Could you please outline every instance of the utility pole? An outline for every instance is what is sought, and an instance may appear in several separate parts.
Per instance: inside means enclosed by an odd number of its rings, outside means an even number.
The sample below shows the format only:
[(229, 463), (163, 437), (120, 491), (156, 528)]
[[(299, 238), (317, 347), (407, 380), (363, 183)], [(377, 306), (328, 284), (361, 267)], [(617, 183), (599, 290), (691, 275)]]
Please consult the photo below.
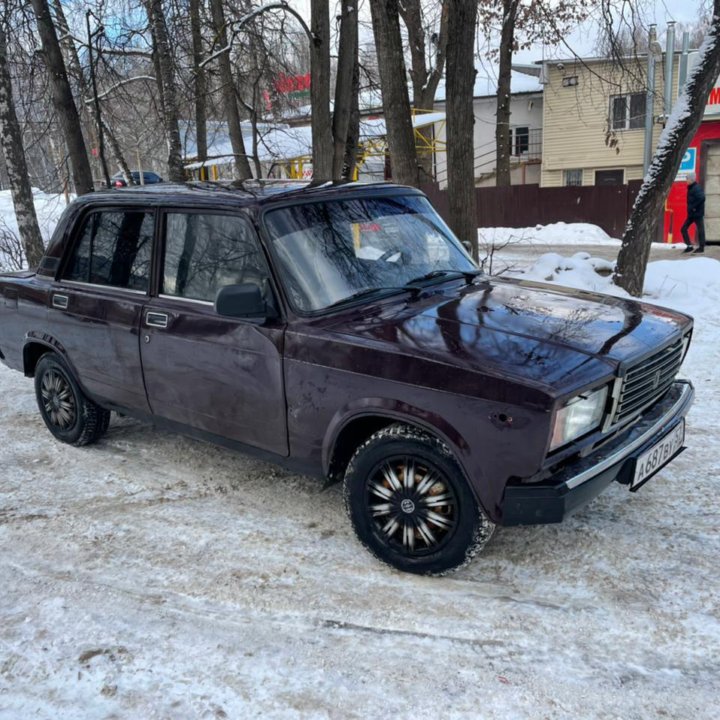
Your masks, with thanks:
[(643, 169), (644, 175), (646, 175), (653, 156), (653, 138), (656, 72), (655, 73), (656, 62), (661, 59), (662, 49), (657, 40), (657, 26), (653, 24), (649, 27), (648, 44), (646, 110), (645, 127)]
[(679, 87), (678, 93), (680, 93), (687, 79), (688, 63), (690, 44), (690, 35), (689, 31), (684, 31), (683, 36), (681, 58), (680, 56), (678, 87)]
[(667, 122), (672, 110), (673, 102), (672, 92), (674, 69), (675, 41), (675, 21), (670, 21), (667, 26), (666, 41), (665, 74), (664, 101), (664, 122)]

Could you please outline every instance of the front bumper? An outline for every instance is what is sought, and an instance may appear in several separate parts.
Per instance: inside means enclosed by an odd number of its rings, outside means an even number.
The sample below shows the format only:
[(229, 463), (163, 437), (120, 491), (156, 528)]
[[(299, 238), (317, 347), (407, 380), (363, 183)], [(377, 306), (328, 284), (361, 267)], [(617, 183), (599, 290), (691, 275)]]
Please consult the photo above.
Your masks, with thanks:
[(561, 522), (565, 516), (590, 501), (615, 480), (623, 484), (630, 483), (635, 460), (667, 434), (687, 415), (694, 398), (694, 389), (689, 381), (676, 381), (661, 400), (652, 407), (629, 429), (595, 452), (567, 466), (547, 480), (533, 484), (507, 485), (503, 499), (501, 524), (505, 526), (554, 523)]

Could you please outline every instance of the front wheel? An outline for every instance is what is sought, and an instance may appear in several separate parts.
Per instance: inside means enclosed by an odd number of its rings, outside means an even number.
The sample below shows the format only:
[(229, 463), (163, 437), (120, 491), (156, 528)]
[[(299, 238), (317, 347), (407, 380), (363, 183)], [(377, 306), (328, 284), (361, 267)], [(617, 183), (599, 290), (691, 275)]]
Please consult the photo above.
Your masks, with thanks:
[(469, 562), (491, 537), (494, 525), (478, 506), (461, 470), (448, 447), (437, 438), (413, 427), (400, 424), (394, 424), (374, 434), (357, 449), (348, 466), (344, 482), (346, 508), (355, 531), (361, 541), (376, 557), (399, 570), (421, 574), (439, 575), (458, 568)]
[(59, 357), (52, 353), (47, 353), (39, 361), (35, 370), (35, 387), (37, 401), (42, 418), (50, 432), (60, 441), (76, 446), (88, 445), (97, 441), (109, 428), (110, 412), (95, 403), (84, 395), (69, 369)]

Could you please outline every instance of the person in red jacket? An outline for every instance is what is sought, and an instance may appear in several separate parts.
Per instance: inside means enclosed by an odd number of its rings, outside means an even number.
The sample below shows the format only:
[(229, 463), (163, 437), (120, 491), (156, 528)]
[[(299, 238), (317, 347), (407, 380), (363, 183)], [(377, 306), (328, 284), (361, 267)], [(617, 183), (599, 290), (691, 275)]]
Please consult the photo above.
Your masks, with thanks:
[[(686, 245), (685, 253), (693, 252), (698, 253), (703, 253), (705, 244), (705, 230), (704, 225), (705, 203), (705, 195), (701, 186), (697, 183), (695, 173), (691, 172), (687, 176), (687, 218), (681, 229), (682, 234)], [(698, 247), (694, 249), (690, 239), (688, 230), (692, 224), (695, 224), (698, 243)]]

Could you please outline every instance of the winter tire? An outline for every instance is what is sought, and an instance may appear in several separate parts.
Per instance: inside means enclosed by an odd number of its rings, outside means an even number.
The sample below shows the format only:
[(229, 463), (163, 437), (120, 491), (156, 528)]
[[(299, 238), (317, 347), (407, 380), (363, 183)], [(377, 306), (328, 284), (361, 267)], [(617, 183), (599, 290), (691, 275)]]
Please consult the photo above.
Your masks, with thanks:
[(440, 575), (466, 565), (491, 537), (495, 526), (479, 507), (461, 469), (449, 449), (441, 440), (419, 429), (402, 424), (394, 424), (374, 434), (357, 449), (347, 467), (344, 483), (344, 493), (346, 508), (354, 529), (361, 542), (380, 560), (400, 570), (419, 574)]
[(38, 363), (35, 372), (35, 383), (36, 397), (41, 415), (48, 429), (58, 440), (76, 446), (82, 446), (94, 443), (105, 433), (109, 425), (110, 412), (95, 403), (84, 395), (66, 364), (56, 354), (48, 353), (43, 356)]

